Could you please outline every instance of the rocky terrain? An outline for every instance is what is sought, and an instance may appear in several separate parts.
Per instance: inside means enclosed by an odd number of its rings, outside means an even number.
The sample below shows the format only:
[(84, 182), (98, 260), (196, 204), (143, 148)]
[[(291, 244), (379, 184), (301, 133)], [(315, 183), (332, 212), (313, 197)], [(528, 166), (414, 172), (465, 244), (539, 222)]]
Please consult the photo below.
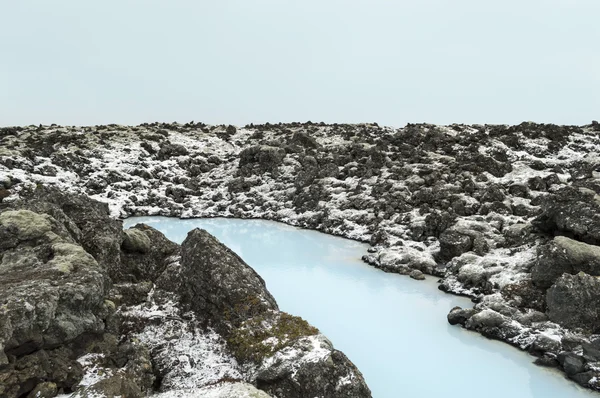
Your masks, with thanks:
[[(371, 243), (372, 248), (364, 260), (375, 267), (421, 279), (424, 273), (439, 276), (442, 291), (472, 297), (474, 308), (454, 308), (448, 316), (449, 322), (506, 342), (536, 355), (538, 364), (558, 367), (579, 384), (600, 390), (600, 279), (600, 124), (565, 126), (525, 123), (515, 126), (493, 125), (461, 125), (441, 126), (413, 124), (397, 129), (370, 124), (352, 125), (327, 125), (319, 123), (235, 126), (211, 126), (193, 122), (186, 124), (113, 125), (88, 127), (34, 126), (0, 128), (0, 198), (10, 206), (40, 184), (87, 195), (107, 204), (114, 219), (135, 215), (164, 215), (182, 217), (215, 217), (266, 218)], [(166, 290), (177, 279), (155, 278), (161, 268), (138, 270), (135, 263), (123, 262), (127, 284), (146, 279)], [(279, 327), (281, 316), (270, 316), (240, 323), (214, 325), (214, 331), (245, 340), (238, 332), (251, 329), (259, 322)], [(196, 291), (178, 288), (181, 303), (194, 303), (193, 313), (216, 314), (223, 310), (195, 297)], [(271, 394), (274, 375), (257, 370), (243, 374), (268, 374), (254, 384)], [(236, 347), (238, 358), (255, 358), (256, 353), (230, 343), (228, 347)], [(272, 298), (266, 296), (259, 300), (260, 310), (271, 315)], [(194, 232), (186, 244), (201, 245), (209, 239)], [(314, 337), (304, 342), (318, 350), (322, 340)], [(185, 271), (175, 261), (172, 275)], [(181, 258), (192, 258), (183, 244)], [(84, 247), (94, 258), (105, 255)], [(308, 373), (298, 372), (295, 376), (309, 380)]]
[(28, 192), (22, 191), (19, 200), (0, 203), (0, 398), (34, 397), (135, 398), (150, 395), (161, 397), (265, 398), (272, 397), (371, 397), (360, 371), (316, 329), (302, 319), (280, 311), (260, 276), (234, 253), (204, 230), (196, 229), (190, 232), (181, 246), (169, 241), (157, 230), (142, 224), (123, 231), (122, 222), (110, 217), (108, 206), (86, 197), (39, 186)]

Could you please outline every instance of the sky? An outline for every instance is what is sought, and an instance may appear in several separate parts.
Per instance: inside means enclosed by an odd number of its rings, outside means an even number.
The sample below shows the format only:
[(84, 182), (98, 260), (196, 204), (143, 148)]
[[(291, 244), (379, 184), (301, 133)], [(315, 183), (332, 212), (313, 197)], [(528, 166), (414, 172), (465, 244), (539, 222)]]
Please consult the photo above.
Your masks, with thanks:
[(515, 124), (524, 121), (581, 125), (600, 119), (600, 0), (300, 0), (108, 0), (97, 2), (74, 0), (0, 0), (0, 126), (53, 123), (70, 125), (135, 124), (154, 121), (244, 125), (250, 123), (305, 121), (337, 123), (377, 122), (381, 125), (400, 127), (409, 122), (450, 123), (498, 123)]

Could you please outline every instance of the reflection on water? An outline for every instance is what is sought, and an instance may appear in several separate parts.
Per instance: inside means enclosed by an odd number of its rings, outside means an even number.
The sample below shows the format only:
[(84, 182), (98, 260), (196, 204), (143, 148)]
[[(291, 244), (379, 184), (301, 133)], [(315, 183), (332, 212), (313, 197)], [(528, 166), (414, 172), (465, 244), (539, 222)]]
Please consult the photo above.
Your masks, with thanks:
[(560, 373), (532, 365), (532, 357), (505, 344), (488, 340), (477, 334), (447, 324), (446, 316), (451, 307), (472, 305), (467, 299), (444, 294), (438, 291), (433, 277), (423, 282), (377, 270), (361, 262), (360, 258), (366, 251), (368, 245), (264, 220), (208, 219), (184, 220), (156, 217), (136, 217), (125, 221), (126, 227), (144, 222), (160, 230), (172, 240), (182, 243), (189, 230), (197, 227), (206, 229), (238, 254), (263, 277), (282, 310), (301, 316), (317, 327), (332, 340), (337, 348), (345, 352), (363, 373), (376, 398), (418, 397), (505, 398), (565, 398), (596, 397), (597, 394), (578, 388), (575, 384), (564, 380)]

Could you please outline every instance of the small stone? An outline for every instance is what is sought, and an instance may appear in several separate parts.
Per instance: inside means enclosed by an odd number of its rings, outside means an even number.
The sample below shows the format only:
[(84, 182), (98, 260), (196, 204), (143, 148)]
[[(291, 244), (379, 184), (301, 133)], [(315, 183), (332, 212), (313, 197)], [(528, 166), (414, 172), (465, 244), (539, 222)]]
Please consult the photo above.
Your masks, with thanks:
[(425, 280), (425, 275), (419, 270), (412, 270), (409, 275), (410, 277), (411, 278), (417, 280)]

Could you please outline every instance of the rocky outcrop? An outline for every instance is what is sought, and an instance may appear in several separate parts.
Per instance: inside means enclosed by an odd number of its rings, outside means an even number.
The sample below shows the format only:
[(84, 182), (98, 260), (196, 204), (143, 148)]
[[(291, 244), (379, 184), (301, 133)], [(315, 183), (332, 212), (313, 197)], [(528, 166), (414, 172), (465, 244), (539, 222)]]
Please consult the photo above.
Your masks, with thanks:
[(539, 248), (538, 260), (532, 271), (532, 281), (538, 286), (545, 288), (550, 287), (563, 273), (574, 274), (580, 272), (584, 272), (589, 275), (600, 276), (600, 246), (591, 245), (584, 243), (565, 237), (560, 236), (555, 238), (552, 242)]
[[(165, 238), (159, 231), (142, 224), (111, 235), (112, 227), (122, 223), (110, 219), (106, 207), (86, 198), (41, 188), (21, 200), (0, 208), (0, 375), (0, 396), (10, 398), (31, 397), (53, 397), (61, 393), (74, 397), (113, 397), (140, 398), (156, 391), (173, 392), (182, 396), (207, 393), (212, 396), (269, 397), (271, 393), (281, 397), (317, 396), (324, 393), (332, 397), (370, 397), (370, 392), (357, 368), (322, 335), (302, 319), (280, 312), (260, 276), (234, 253), (204, 230), (192, 230), (181, 247)], [(94, 230), (98, 230), (98, 241), (94, 240)]]
[[(189, 306), (198, 316), (204, 317), (212, 326), (226, 333), (248, 317), (271, 310), (277, 311), (278, 307), (275, 300), (267, 290), (264, 280), (236, 254), (204, 230), (196, 229), (188, 233), (181, 247), (181, 259), (180, 266), (173, 278), (169, 277), (171, 283), (159, 282), (159, 287), (178, 293), (182, 302)], [(167, 279), (166, 274), (163, 280)]]
[(565, 274), (557, 280), (555, 284), (547, 290), (547, 310), (549, 318), (553, 321), (563, 326), (576, 329), (582, 329), (587, 332), (595, 334), (600, 332), (600, 279), (581, 272), (576, 275)]
[(574, 187), (570, 186), (562, 189), (544, 199), (541, 205), (543, 212), (536, 220), (536, 225), (542, 230), (550, 233), (566, 235), (587, 243), (596, 244), (600, 244), (600, 197), (597, 192), (585, 187)]
[(184, 304), (194, 312), (200, 321), (205, 322), (221, 332), (239, 363), (259, 368), (249, 377), (260, 389), (276, 396), (287, 397), (324, 396), (331, 397), (370, 397), (370, 392), (359, 370), (316, 329), (300, 318), (279, 311), (275, 300), (267, 290), (263, 279), (237, 255), (204, 230), (196, 229), (189, 232), (181, 247), (180, 266), (167, 269), (159, 282), (159, 286), (178, 294)]

